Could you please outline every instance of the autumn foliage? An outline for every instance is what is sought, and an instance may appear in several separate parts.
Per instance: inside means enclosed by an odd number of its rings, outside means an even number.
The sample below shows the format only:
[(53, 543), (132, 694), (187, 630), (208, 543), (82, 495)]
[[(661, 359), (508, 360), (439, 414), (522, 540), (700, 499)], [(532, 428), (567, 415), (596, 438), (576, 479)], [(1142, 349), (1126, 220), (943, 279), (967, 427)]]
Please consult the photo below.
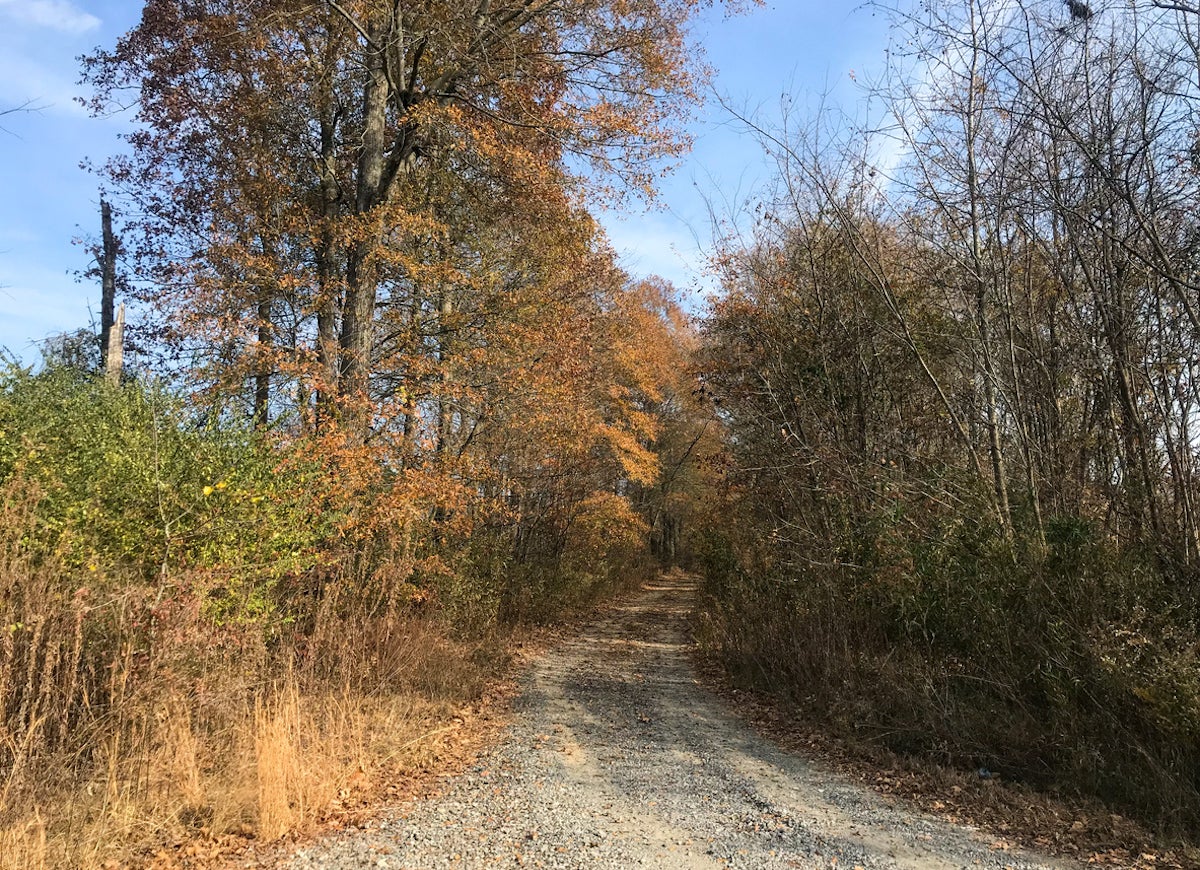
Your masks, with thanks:
[[(407, 572), (449, 577), (445, 542), (479, 541), (478, 530), (505, 528), (520, 553), (557, 562), (578, 506), (606, 491), (625, 497), (657, 476), (655, 405), (675, 374), (678, 328), (668, 291), (633, 284), (620, 270), (582, 202), (649, 190), (655, 161), (686, 146), (677, 125), (703, 74), (684, 38), (694, 2), (516, 2), (453, 4), (163, 2), (147, 2), (141, 23), (113, 48), (85, 60), (95, 111), (103, 112), (135, 92), (138, 124), (129, 153), (100, 169), (115, 194), (126, 197), (126, 239), (146, 317), (143, 338), (209, 413), (247, 415), (282, 444), (307, 443), (331, 478), (322, 489), (347, 534), (365, 543), (383, 535)], [(489, 545), (487, 560), (508, 559)]]
[[(134, 343), (144, 368), (118, 389), (103, 385), (62, 355), (37, 374), (14, 367), (0, 380), (0, 478), (7, 507), (0, 543), (15, 591), (2, 600), (9, 631), (0, 650), (0, 681), (20, 688), (0, 711), (6, 780), (0, 782), (0, 848), (28, 863), (91, 861), (100, 840), (119, 850), (193, 834), (273, 836), (312, 822), (353, 791), (333, 738), (361, 745), (358, 772), (369, 779), (374, 752), (409, 759), (389, 742), (473, 699), (513, 626), (551, 620), (643, 577), (656, 556), (679, 551), (690, 427), (700, 419), (684, 361), (692, 336), (668, 286), (624, 274), (589, 208), (649, 195), (658, 168), (688, 145), (680, 126), (706, 72), (686, 33), (695, 0), (482, 0), (475, 2), (149, 0), (135, 29), (83, 61), (94, 113), (132, 109), (135, 123), (123, 155), (95, 169), (118, 216)], [(159, 818), (164, 834), (139, 834), (117, 816)], [(63, 800), (79, 812), (41, 817), (35, 807)], [(32, 771), (60, 770), (61, 794)]]
[(686, 146), (677, 124), (704, 73), (684, 39), (693, 1), (456, 3), (153, 2), (116, 48), (85, 59), (95, 112), (104, 112), (136, 93), (138, 127), (128, 154), (99, 169), (116, 195), (126, 197), (125, 237), (145, 315), (143, 338), (209, 413), (247, 415), (282, 444), (308, 443), (331, 477), (323, 491), (351, 537), (387, 536), (407, 570), (452, 574), (435, 542), (478, 540), (475, 529), (506, 528), (520, 553), (558, 561), (577, 506), (607, 491), (624, 497), (655, 479), (656, 404), (677, 373), (679, 323), (667, 290), (634, 284), (621, 271), (582, 203), (649, 191), (655, 161)]

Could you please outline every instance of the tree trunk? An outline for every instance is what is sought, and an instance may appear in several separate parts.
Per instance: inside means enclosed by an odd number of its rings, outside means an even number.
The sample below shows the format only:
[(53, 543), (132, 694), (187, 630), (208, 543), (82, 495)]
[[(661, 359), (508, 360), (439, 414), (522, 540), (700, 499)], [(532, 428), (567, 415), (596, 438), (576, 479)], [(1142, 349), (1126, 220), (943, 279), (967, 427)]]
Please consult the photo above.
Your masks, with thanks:
[[(360, 436), (364, 437), (369, 423), (369, 379), (374, 341), (374, 315), (378, 286), (376, 255), (382, 240), (380, 227), (373, 226), (351, 245), (347, 260), (347, 286), (340, 341), (341, 360), (338, 393), (354, 405), (351, 415)], [(355, 214), (362, 218), (369, 218), (370, 212), (379, 204), (385, 164), (386, 114), (389, 90), (384, 49), (379, 42), (384, 35), (376, 24), (370, 27), (371, 44), (366, 50), (367, 79), (363, 96), (363, 127), (361, 152), (358, 165), (355, 205)]]
[(119, 307), (114, 321), (109, 332), (108, 341), (105, 357), (105, 364), (106, 378), (109, 384), (115, 387), (120, 385), (123, 369), (123, 344), (125, 324), (125, 307), (123, 302)]
[(101, 312), (101, 323), (99, 343), (101, 356), (101, 367), (107, 372), (110, 350), (110, 340), (115, 321), (116, 267), (118, 252), (118, 244), (112, 226), (112, 216), (110, 203), (102, 199), (101, 204), (102, 232), (102, 252), (100, 258), (102, 285)]
[(441, 336), (438, 353), (440, 372), (439, 376), (440, 388), (436, 453), (440, 455), (446, 451), (452, 432), (452, 407), (449, 400), (450, 382), (448, 367), (450, 355), (450, 332), (447, 322), (454, 309), (453, 300), (449, 291), (444, 291), (439, 304), (440, 321), (438, 326)]
[(998, 373), (991, 347), (980, 210), (981, 195), (978, 166), (977, 141), (982, 90), (977, 87), (980, 52), (975, 0), (970, 0), (972, 52), (964, 117), (967, 192), (969, 212), (972, 275), (971, 280), (974, 299), (976, 323), (983, 367), (983, 388), (988, 448), (991, 466), (996, 514), (1006, 536), (1011, 536), (1011, 514), (1001, 433), (999, 423), (997, 387)]
[(321, 135), (321, 234), (316, 250), (316, 267), (318, 287), (317, 322), (317, 350), (320, 378), (316, 401), (316, 422), (319, 429), (327, 418), (334, 416), (334, 404), (338, 389), (339, 369), (338, 320), (341, 294), (337, 278), (336, 250), (333, 229), (340, 197), (337, 178), (336, 122), (333, 116), (332, 95), (327, 93), (322, 102)]
[(269, 410), (271, 375), (273, 366), (269, 351), (272, 343), (271, 300), (269, 292), (264, 288), (261, 293), (257, 311), (258, 324), (257, 335), (257, 352), (253, 414), (253, 424), (255, 428), (263, 428), (269, 424)]

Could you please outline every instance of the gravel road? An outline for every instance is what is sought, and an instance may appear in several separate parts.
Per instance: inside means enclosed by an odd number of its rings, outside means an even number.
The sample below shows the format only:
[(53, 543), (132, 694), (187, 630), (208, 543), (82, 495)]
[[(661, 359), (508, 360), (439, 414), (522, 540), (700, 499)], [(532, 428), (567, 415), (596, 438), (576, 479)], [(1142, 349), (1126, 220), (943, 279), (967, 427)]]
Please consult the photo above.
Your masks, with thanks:
[(769, 744), (741, 724), (721, 701), (699, 685), (691, 669), (686, 640), (686, 617), (695, 590), (687, 577), (675, 574), (647, 586), (641, 593), (541, 659), (527, 675), (512, 723), (501, 742), (463, 775), (447, 782), (442, 794), (398, 810), (365, 826), (301, 848), (281, 865), (293, 868), (481, 868), (485, 867), (610, 868), (1001, 868), (1066, 867), (1064, 863), (990, 848), (984, 835), (915, 813)]

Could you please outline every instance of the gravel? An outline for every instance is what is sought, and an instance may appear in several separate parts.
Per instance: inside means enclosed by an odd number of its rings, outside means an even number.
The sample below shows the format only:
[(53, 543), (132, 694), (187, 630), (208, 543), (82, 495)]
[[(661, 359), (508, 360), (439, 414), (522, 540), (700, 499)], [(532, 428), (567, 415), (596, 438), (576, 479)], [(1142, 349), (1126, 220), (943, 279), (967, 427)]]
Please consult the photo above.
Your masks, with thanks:
[(674, 575), (647, 586), (641, 594), (550, 653), (528, 672), (512, 723), (501, 742), (461, 776), (447, 782), (443, 793), (292, 853), (280, 865), (297, 870), (316, 868), (474, 868), (495, 867), (592, 868), (1004, 868), (1065, 867), (1066, 863), (991, 847), (981, 833), (921, 815), (771, 745), (740, 723), (719, 700), (700, 686), (691, 668), (686, 641), (686, 616), (694, 590), (686, 577)]

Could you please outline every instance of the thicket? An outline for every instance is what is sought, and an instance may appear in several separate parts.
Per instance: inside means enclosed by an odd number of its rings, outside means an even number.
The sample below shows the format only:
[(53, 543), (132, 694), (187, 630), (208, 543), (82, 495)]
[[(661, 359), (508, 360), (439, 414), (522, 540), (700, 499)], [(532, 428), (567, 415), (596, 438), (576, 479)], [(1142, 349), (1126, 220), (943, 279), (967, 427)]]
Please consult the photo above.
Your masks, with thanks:
[(1196, 11), (1176, 4), (1141, 3), (1091, 10), (1081, 4), (958, 0), (897, 12), (897, 52), (871, 98), (885, 109), (883, 139), (823, 118), (768, 126), (746, 119), (780, 165), (779, 193), (763, 202), (752, 238), (728, 241), (722, 255), (726, 292), (708, 315), (702, 356), (706, 382), (728, 426), (727, 518), (707, 545), (707, 638), (741, 678), (765, 687), (863, 739), (948, 763), (1095, 797), (1174, 834), (1200, 831), (1200, 654), (1196, 416), (1200, 403), (1195, 295), (1197, 164)]
[[(251, 829), (271, 837), (328, 809), (328, 788), (335, 794), (349, 779), (350, 755), (370, 769), (374, 758), (350, 719), (391, 720), (407, 736), (457, 692), (422, 683), (459, 679), (474, 671), (433, 629), (403, 613), (365, 613), (361, 649), (347, 647), (342, 615), (330, 612), (335, 595), (297, 595), (299, 577), (329, 587), (350, 577), (331, 562), (334, 519), (318, 505), (319, 466), (231, 421), (205, 422), (161, 387), (132, 383), (118, 389), (75, 367), (53, 366), (37, 374), (11, 365), (0, 377), (0, 578), (0, 698), (0, 861), (4, 866), (95, 865), (130, 857), (129, 849), (175, 845), (188, 834)], [(415, 668), (376, 672), (375, 662), (406, 658)], [(278, 730), (285, 712), (313, 732)], [(376, 692), (378, 703), (353, 709), (363, 699), (348, 687)], [(271, 781), (271, 765), (284, 764), (292, 781)], [(393, 703), (404, 697), (414, 716), (400, 715)], [(301, 749), (328, 757), (299, 764)], [(334, 679), (313, 664), (333, 661)], [(347, 745), (333, 752), (334, 731)]]

